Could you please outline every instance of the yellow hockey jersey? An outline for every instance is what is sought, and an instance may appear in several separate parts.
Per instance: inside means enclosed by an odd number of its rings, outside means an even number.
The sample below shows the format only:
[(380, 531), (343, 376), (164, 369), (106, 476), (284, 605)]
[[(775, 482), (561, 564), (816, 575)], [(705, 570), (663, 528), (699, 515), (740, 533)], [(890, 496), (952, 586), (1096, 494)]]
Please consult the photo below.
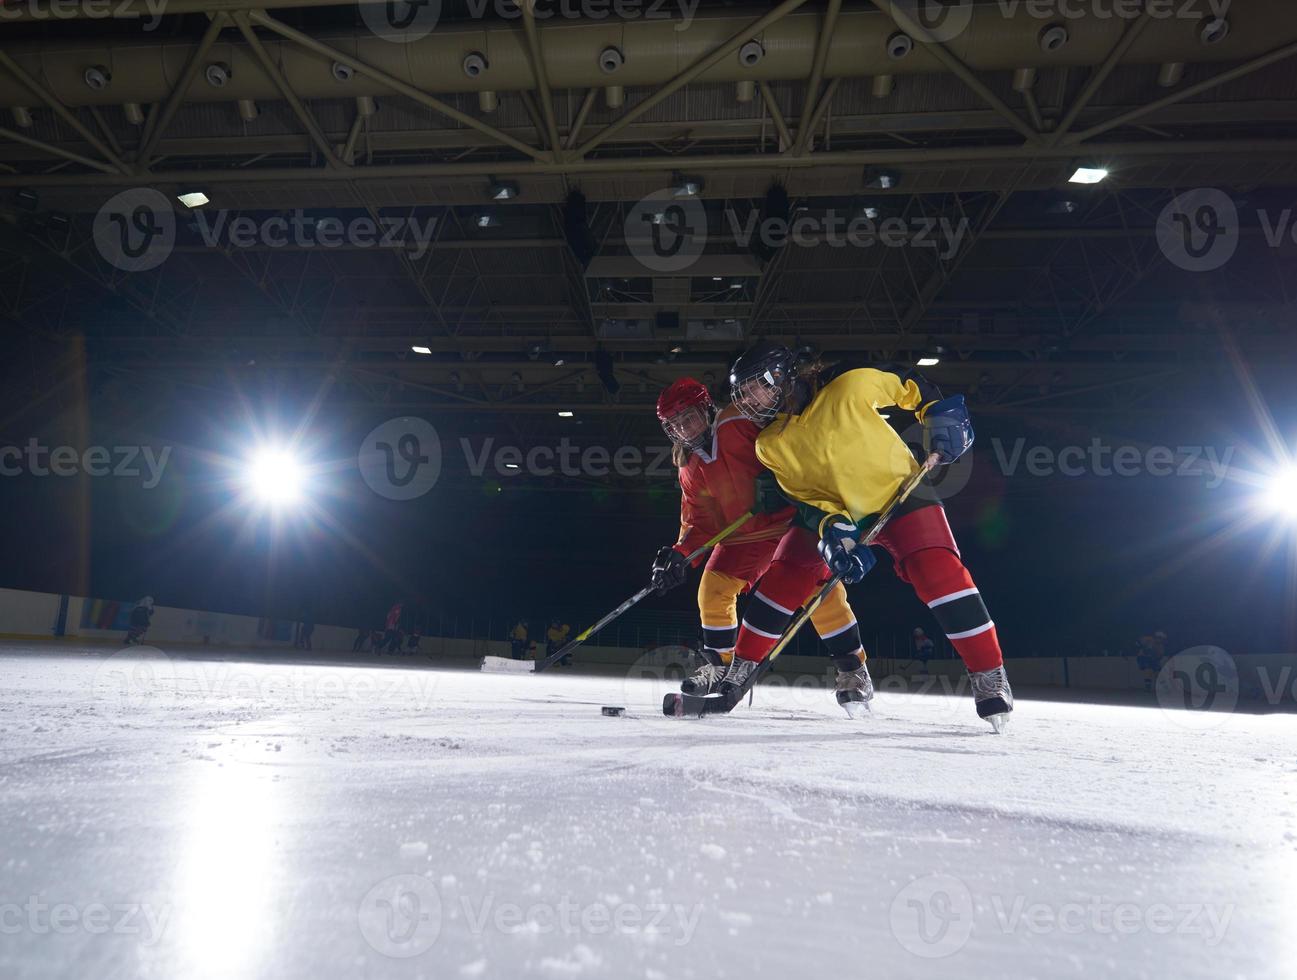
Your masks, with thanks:
[(903, 482), (920, 468), (912, 452), (878, 411), (893, 406), (918, 411), (942, 397), (938, 390), (914, 371), (893, 366), (861, 367), (846, 363), (833, 366), (822, 374), (822, 387), (799, 414), (781, 415), (761, 432), (755, 447), (759, 461), (773, 472), (784, 492), (798, 503), (827, 515), (845, 514), (857, 521), (882, 510)]

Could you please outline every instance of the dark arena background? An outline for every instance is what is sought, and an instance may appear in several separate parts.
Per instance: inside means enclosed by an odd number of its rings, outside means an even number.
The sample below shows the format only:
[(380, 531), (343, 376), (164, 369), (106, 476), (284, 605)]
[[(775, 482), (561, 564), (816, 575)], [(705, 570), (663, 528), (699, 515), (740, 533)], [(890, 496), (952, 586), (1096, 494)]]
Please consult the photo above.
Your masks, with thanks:
[[(1297, 8), (1290, 0), (0, 0), (0, 976), (7, 978), (1293, 977), (1297, 896)], [(959, 428), (962, 394), (974, 434), (887, 516), (873, 569), (847, 589), (852, 627), (824, 638), (778, 602), (776, 541), (799, 546), (812, 576), (786, 604), (818, 606), (830, 574), (868, 564), (845, 537), (778, 500), (766, 543), (721, 544), (704, 572), (667, 550), (681, 537), (682, 495), (695, 508), (681, 553), (719, 532), (754, 501), (753, 475), (769, 466), (784, 496), (843, 517), (858, 541), (917, 463)], [(660, 419), (704, 419), (682, 477)], [(897, 549), (941, 502), (953, 533)], [(782, 419), (766, 424), (744, 399), (745, 383), (781, 399)], [(764, 560), (726, 579), (716, 562), (740, 549), (764, 549)], [(781, 349), (788, 370), (746, 372), (745, 351)], [(731, 582), (738, 611), (716, 613), (707, 596)], [(900, 467), (870, 506), (853, 497)], [(704, 400), (672, 416), (674, 392)]]

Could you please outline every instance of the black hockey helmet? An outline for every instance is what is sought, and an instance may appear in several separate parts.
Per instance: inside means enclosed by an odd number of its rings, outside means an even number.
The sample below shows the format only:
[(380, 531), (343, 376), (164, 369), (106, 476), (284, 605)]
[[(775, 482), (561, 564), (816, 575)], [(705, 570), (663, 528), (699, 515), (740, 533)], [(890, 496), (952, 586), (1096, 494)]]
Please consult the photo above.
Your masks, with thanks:
[(730, 374), (731, 393), (733, 404), (744, 416), (760, 425), (764, 425), (774, 419), (786, 403), (795, 377), (796, 355), (790, 348), (776, 343), (766, 342), (753, 347), (734, 362)]

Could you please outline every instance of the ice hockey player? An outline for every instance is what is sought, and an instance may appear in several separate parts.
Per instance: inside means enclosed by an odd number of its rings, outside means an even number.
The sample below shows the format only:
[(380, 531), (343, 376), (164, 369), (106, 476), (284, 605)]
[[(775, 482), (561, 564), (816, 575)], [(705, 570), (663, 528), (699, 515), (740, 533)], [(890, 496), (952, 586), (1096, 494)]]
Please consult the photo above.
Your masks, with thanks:
[(154, 599), (150, 596), (144, 596), (134, 607), (130, 615), (128, 632), (125, 641), (126, 646), (139, 644), (142, 640), (150, 625), (154, 609)]
[[(831, 569), (849, 585), (861, 581), (876, 562), (869, 549), (857, 546), (862, 530), (918, 468), (914, 455), (879, 412), (891, 405), (916, 412), (923, 427), (925, 452), (936, 452), (942, 465), (953, 462), (972, 446), (973, 431), (962, 395), (944, 398), (936, 387), (909, 367), (817, 360), (799, 369), (795, 354), (785, 346), (763, 343), (744, 354), (731, 369), (733, 405), (763, 430), (756, 442), (757, 459), (773, 473), (783, 494), (798, 505), (794, 524), (805, 539), (815, 542)], [(929, 493), (914, 493), (892, 518), (876, 541), (891, 553), (899, 577), (911, 585), (930, 609), (968, 670), (978, 714), (1000, 732), (1014, 706), (994, 623), (962, 559), (940, 502)], [(737, 655), (723, 679), (720, 694), (732, 697), (772, 646), (791, 613), (785, 611), (758, 624), (745, 622), (737, 643)], [(791, 610), (805, 592), (808, 579), (771, 598)]]
[[(714, 693), (733, 656), (739, 631), (737, 599), (761, 580), (749, 601), (745, 617), (752, 629), (773, 643), (783, 629), (779, 620), (786, 604), (796, 608), (810, 596), (811, 589), (831, 576), (812, 539), (806, 548), (800, 534), (789, 537), (793, 507), (780, 497), (771, 513), (758, 514), (707, 556), (697, 595), (703, 629), (703, 666), (681, 684), (683, 692), (699, 696)], [(754, 508), (755, 478), (761, 469), (753, 448), (760, 429), (731, 406), (718, 412), (706, 387), (690, 377), (670, 385), (658, 399), (657, 414), (672, 444), (681, 487), (681, 530), (676, 544), (661, 547), (652, 566), (652, 583), (663, 593), (684, 583), (688, 574), (686, 557), (726, 526)], [(845, 587), (839, 586), (818, 609), (812, 622), (838, 669), (837, 699), (851, 717), (864, 713), (873, 694), (857, 622), (847, 601)], [(801, 593), (777, 602), (769, 596), (783, 594), (782, 582), (791, 579), (801, 584)]]
[(1152, 634), (1141, 636), (1137, 642), (1136, 663), (1144, 678), (1144, 689), (1146, 693), (1152, 693), (1157, 675), (1162, 668), (1165, 657), (1165, 646), (1168, 635), (1163, 631), (1159, 630)]

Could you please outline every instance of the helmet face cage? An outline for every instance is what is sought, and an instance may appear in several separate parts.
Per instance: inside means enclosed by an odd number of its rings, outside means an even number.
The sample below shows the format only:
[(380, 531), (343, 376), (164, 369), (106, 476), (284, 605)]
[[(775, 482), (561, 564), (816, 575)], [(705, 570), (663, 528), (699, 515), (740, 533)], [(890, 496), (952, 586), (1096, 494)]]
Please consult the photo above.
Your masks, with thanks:
[(742, 415), (755, 423), (764, 424), (774, 420), (785, 404), (787, 392), (788, 372), (785, 366), (776, 360), (766, 364), (757, 366), (752, 372), (734, 373), (731, 378), (731, 392), (732, 402)]
[(710, 449), (714, 408), (710, 403), (686, 405), (668, 417), (661, 419), (663, 430), (673, 443), (683, 445), (695, 451)]

